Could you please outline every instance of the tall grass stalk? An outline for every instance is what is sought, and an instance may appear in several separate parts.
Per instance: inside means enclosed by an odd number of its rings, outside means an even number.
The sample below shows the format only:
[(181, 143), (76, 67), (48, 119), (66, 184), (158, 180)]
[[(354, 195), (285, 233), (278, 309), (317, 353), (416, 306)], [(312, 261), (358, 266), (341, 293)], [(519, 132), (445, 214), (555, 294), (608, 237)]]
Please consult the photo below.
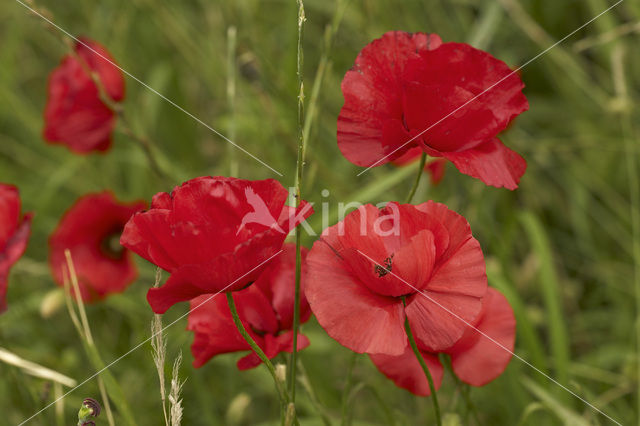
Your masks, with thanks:
[[(299, 92), (298, 97), (298, 144), (295, 187), (296, 193), (296, 199), (295, 206), (298, 207), (302, 201), (302, 184), (304, 161), (303, 155), (304, 149), (304, 99), (303, 66), (304, 61), (303, 50), (303, 41), (305, 16), (303, 0), (297, 0), (298, 8), (298, 30), (297, 53), (297, 72)], [(300, 298), (302, 261), (301, 256), (301, 233), (298, 228), (295, 233), (296, 237), (296, 260), (294, 302), (293, 331), (293, 344), (290, 362), (290, 374), (289, 391), (291, 398), (291, 402), (295, 404), (296, 390), (297, 350), (297, 346), (300, 323)]]
[[(67, 261), (67, 271), (63, 271), (63, 276), (71, 279), (65, 279), (66, 282), (70, 282), (73, 288), (73, 294), (75, 294), (76, 302), (78, 305), (79, 317), (76, 315), (70, 297), (71, 292), (66, 292), (67, 308), (74, 312), (72, 317), (80, 335), (84, 340), (86, 344), (95, 347), (95, 345), (89, 325), (88, 318), (85, 311), (73, 263), (69, 251), (66, 249), (65, 254)], [(111, 408), (108, 395), (102, 379), (99, 375), (96, 379), (103, 403), (108, 422), (110, 426), (115, 426), (115, 422)], [(64, 287), (69, 287), (66, 283)], [(68, 276), (66, 273), (68, 271)]]
[[(86, 353), (94, 369), (101, 372), (97, 378), (100, 387), (100, 380), (104, 380), (104, 387), (101, 387), (101, 391), (104, 391), (103, 402), (110, 424), (113, 419), (109, 414), (109, 397), (114, 402), (122, 418), (123, 423), (129, 426), (135, 426), (136, 424), (132, 411), (117, 381), (108, 369), (105, 369), (105, 364), (94, 342), (85, 308), (72, 258), (69, 250), (65, 250), (65, 255), (67, 262), (67, 269), (63, 273), (65, 279), (66, 297), (67, 307), (72, 320), (82, 341)], [(71, 299), (71, 294), (74, 294), (76, 303), (78, 308), (78, 314), (76, 312)]]
[[(169, 419), (166, 406), (166, 389), (165, 370), (166, 348), (167, 344), (164, 338), (162, 320), (162, 316), (159, 314), (154, 314), (151, 323), (151, 344), (153, 352), (152, 354), (154, 363), (158, 374), (161, 400), (165, 425), (169, 426)], [(154, 288), (158, 288), (161, 280), (161, 267), (156, 269)]]
[[(182, 351), (174, 361), (169, 393), (168, 396), (166, 389), (165, 366), (167, 343), (163, 332), (162, 315), (158, 314), (154, 314), (151, 324), (151, 343), (153, 351), (153, 359), (158, 374), (163, 414), (166, 426), (180, 426), (183, 414), (182, 401), (180, 397), (181, 392), (184, 382), (180, 382), (178, 374), (182, 360)], [(162, 269), (158, 267), (156, 270), (154, 288), (159, 287), (161, 281)], [(169, 407), (167, 410), (167, 398), (169, 402)]]
[(311, 132), (312, 126), (317, 116), (318, 111), (317, 106), (320, 92), (324, 79), (325, 74), (330, 66), (330, 56), (336, 34), (344, 16), (349, 0), (336, 0), (336, 9), (331, 22), (325, 28), (322, 51), (314, 79), (307, 113), (304, 118), (302, 159), (305, 160)]
[(179, 378), (179, 371), (182, 360), (182, 353), (181, 351), (176, 359), (175, 359), (172, 370), (172, 376), (169, 397), (168, 397), (170, 405), (170, 426), (180, 426), (183, 415), (183, 408), (181, 394), (183, 386), (186, 381), (181, 381)]
[(36, 363), (26, 360), (15, 354), (5, 349), (0, 347), (0, 361), (18, 368), (26, 374), (35, 377), (63, 385), (71, 388), (77, 386), (77, 381), (74, 379)]

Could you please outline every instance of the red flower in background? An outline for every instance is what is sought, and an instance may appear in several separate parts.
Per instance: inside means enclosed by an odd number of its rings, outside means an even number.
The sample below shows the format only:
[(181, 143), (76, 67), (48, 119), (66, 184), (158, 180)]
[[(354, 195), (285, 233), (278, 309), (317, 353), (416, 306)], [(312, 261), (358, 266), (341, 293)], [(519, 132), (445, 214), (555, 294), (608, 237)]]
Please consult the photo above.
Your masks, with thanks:
[[(443, 158), (438, 158), (427, 161), (424, 167), (424, 171), (430, 175), (431, 184), (434, 186), (438, 185), (443, 179), (446, 169), (446, 160)], [(393, 164), (397, 166), (405, 166), (413, 163), (420, 158), (422, 152), (421, 148), (414, 147), (410, 149), (403, 155), (392, 161)]]
[[(483, 310), (474, 328), (468, 325), (461, 339), (451, 347), (443, 351), (451, 356), (451, 363), (454, 373), (464, 382), (474, 386), (483, 386), (498, 377), (505, 369), (511, 359), (515, 341), (515, 317), (507, 300), (500, 292), (490, 287), (483, 300)], [(426, 396), (430, 394), (427, 379), (410, 346), (406, 346), (404, 353), (399, 356), (379, 355), (370, 355), (371, 359), (378, 369), (398, 386), (418, 395)], [(427, 350), (423, 350), (419, 347), (433, 377), (435, 388), (439, 388), (443, 373), (443, 369), (436, 355)]]
[(172, 274), (163, 287), (150, 289), (147, 298), (154, 312), (163, 313), (176, 303), (192, 299), (203, 294), (240, 290), (257, 279), (267, 260), (279, 252), (288, 233), (314, 210), (304, 200), (297, 209), (285, 205), (288, 195), (287, 190), (278, 182), (273, 179), (254, 181), (223, 177), (199, 177), (191, 180), (175, 188), (172, 193), (158, 193), (153, 198), (151, 209), (133, 216), (127, 224), (120, 243)]
[(106, 192), (86, 195), (77, 200), (71, 208), (66, 212), (49, 240), (49, 261), (53, 276), (58, 285), (64, 285), (64, 272), (68, 268), (64, 250), (69, 249), (76, 271), (82, 297), (85, 302), (93, 302), (103, 299), (110, 294), (124, 291), (137, 278), (137, 271), (129, 251), (119, 244), (119, 238), (128, 219), (136, 212), (146, 208), (144, 200), (131, 203), (122, 203), (115, 199), (112, 193)]
[[(282, 253), (275, 257), (263, 271), (253, 285), (233, 294), (243, 324), (252, 337), (270, 359), (282, 352), (291, 352), (293, 348), (293, 322), (295, 271), (295, 244), (285, 244)], [(195, 338), (191, 348), (195, 367), (200, 367), (213, 357), (219, 354), (251, 350), (249, 346), (235, 326), (225, 298), (202, 295), (192, 300), (188, 321), (188, 329), (194, 332)], [(260, 358), (252, 352), (238, 361), (238, 369), (243, 370), (255, 367), (261, 363)], [(304, 294), (304, 284), (305, 280), (303, 275), (300, 304), (301, 323), (307, 321), (311, 314), (309, 306)], [(298, 335), (298, 351), (310, 345), (305, 335)], [(302, 247), (303, 263), (306, 256), (306, 249)]]
[[(371, 205), (364, 206), (348, 215), (343, 221), (325, 230), (322, 237), (314, 243), (308, 257), (307, 298), (319, 323), (331, 337), (355, 352), (374, 354), (401, 355), (408, 344), (403, 322), (407, 316), (417, 341), (434, 352), (451, 347), (464, 333), (465, 323), (447, 312), (445, 308), (468, 322), (473, 322), (480, 313), (482, 297), (486, 294), (486, 280), (484, 259), (479, 243), (472, 237), (470, 227), (465, 219), (442, 204), (430, 202), (419, 205), (389, 203), (382, 211)], [(402, 303), (406, 297), (406, 308)]]
[(421, 33), (411, 34), (397, 31), (387, 33), (364, 48), (357, 57), (354, 67), (346, 73), (341, 86), (345, 102), (338, 118), (337, 136), (339, 148), (345, 157), (354, 164), (365, 167), (378, 166), (398, 158), (416, 146), (433, 157), (443, 157), (452, 162), (463, 173), (479, 179), (489, 185), (514, 189), (526, 168), (526, 162), (518, 154), (504, 146), (496, 137), (513, 118), (528, 108), (528, 103), (521, 91), (524, 85), (517, 74), (513, 73), (505, 63), (484, 52), (462, 43), (443, 43), (438, 35)]
[(66, 55), (59, 66), (50, 75), (48, 89), (49, 96), (45, 109), (45, 121), (44, 138), (51, 143), (63, 144), (76, 153), (88, 153), (92, 151), (107, 151), (111, 145), (111, 137), (116, 121), (115, 112), (101, 100), (98, 88), (87, 70), (96, 73), (106, 93), (113, 102), (121, 102), (124, 97), (124, 78), (119, 69), (110, 62), (116, 63), (106, 49), (96, 42), (82, 38), (74, 47), (75, 55)]
[(0, 313), (4, 312), (7, 308), (6, 301), (6, 296), (8, 284), (8, 276), (11, 266), (21, 257), (25, 250), (30, 232), (30, 227), (32, 215), (28, 213), (21, 218), (21, 204), (18, 189), (12, 185), (0, 184)]

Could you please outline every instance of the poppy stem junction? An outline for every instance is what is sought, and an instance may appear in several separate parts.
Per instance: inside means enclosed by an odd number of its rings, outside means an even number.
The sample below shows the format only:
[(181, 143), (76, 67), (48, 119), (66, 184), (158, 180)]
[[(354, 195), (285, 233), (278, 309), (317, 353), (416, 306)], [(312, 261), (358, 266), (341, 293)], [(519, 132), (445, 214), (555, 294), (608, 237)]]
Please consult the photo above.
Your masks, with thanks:
[(277, 378), (276, 370), (273, 364), (263, 351), (247, 331), (242, 322), (239, 316), (233, 296), (232, 292), (226, 292), (227, 301), (235, 325), (242, 336), (256, 354), (266, 366), (273, 378), (282, 404), (285, 406), (290, 402), (289, 396), (281, 381)]
[[(413, 334), (410, 325), (408, 317), (405, 317), (405, 328), (409, 342), (414, 353), (427, 378), (433, 403), (436, 420), (436, 425), (441, 426), (442, 424), (439, 406), (433, 379), (424, 359), (418, 348)], [(403, 303), (406, 307), (406, 300), (403, 296)]]
[(423, 152), (420, 159), (417, 175), (414, 183), (409, 193), (405, 202), (406, 204), (411, 203), (412, 200), (418, 187), (419, 183), (423, 173), (424, 168), (426, 161), (427, 154)]
[[(302, 0), (297, 0), (298, 8), (298, 31), (297, 54), (297, 73), (299, 89), (298, 102), (298, 144), (295, 186), (296, 190), (295, 205), (296, 209), (300, 204), (302, 199), (301, 193), (304, 161), (304, 96), (303, 73), (303, 32), (305, 19), (304, 5)], [(294, 302), (293, 325), (293, 344), (290, 363), (290, 374), (289, 391), (291, 395), (291, 402), (295, 403), (296, 389), (297, 351), (300, 317), (300, 303), (301, 269), (302, 262), (301, 253), (301, 233), (296, 229), (296, 262), (295, 279)]]

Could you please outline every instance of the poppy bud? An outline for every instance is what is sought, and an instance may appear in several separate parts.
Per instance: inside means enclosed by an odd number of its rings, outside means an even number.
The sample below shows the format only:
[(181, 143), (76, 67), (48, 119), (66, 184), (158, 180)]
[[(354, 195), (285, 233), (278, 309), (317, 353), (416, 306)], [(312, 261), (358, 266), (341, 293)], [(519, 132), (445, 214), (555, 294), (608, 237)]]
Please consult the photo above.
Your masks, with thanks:
[(78, 426), (93, 426), (96, 424), (91, 419), (91, 417), (95, 418), (98, 417), (101, 411), (101, 407), (97, 401), (91, 398), (86, 398), (83, 403), (78, 413)]

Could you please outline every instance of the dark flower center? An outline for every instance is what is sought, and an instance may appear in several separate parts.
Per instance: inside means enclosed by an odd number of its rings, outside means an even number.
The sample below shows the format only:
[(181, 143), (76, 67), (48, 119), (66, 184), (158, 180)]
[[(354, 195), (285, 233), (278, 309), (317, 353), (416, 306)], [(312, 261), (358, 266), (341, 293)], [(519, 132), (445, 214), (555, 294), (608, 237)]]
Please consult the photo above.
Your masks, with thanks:
[(384, 268), (380, 265), (375, 265), (374, 270), (376, 274), (377, 274), (379, 278), (384, 276), (388, 274), (387, 273), (392, 271), (392, 261), (393, 255), (391, 255), (391, 256), (385, 259), (384, 262)]
[(116, 232), (112, 232), (108, 234), (102, 239), (101, 244), (101, 250), (103, 254), (110, 258), (118, 260), (122, 258), (126, 249), (120, 244), (121, 229)]

